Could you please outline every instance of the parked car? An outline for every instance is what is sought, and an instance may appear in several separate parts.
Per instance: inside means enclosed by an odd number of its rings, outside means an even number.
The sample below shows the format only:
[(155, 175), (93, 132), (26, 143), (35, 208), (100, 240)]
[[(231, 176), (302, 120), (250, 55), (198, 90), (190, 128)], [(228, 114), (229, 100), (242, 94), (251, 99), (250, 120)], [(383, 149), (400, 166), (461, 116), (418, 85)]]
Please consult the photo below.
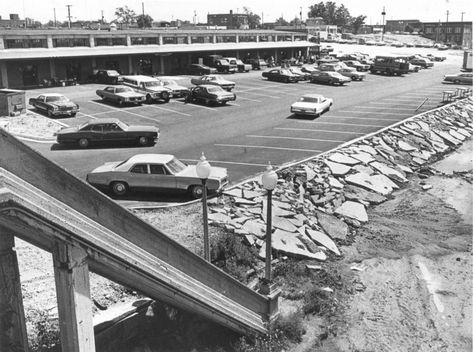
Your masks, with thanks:
[(231, 63), (229, 64), (236, 65), (238, 72), (248, 72), (252, 69), (252, 65), (250, 64), (245, 64), (242, 60), (232, 57), (226, 57), (225, 59)]
[(324, 112), (329, 111), (334, 101), (319, 94), (305, 94), (296, 102), (291, 105), (290, 112), (296, 115), (300, 115), (319, 116)]
[(311, 73), (319, 71), (316, 65), (305, 64), (300, 68), (302, 72), (311, 74)]
[(29, 104), (33, 106), (37, 109), (45, 113), (50, 117), (63, 116), (69, 116), (74, 117), (79, 110), (79, 105), (73, 102), (63, 95), (55, 93), (45, 93), (33, 98), (29, 98)]
[(409, 65), (409, 72), (419, 72), (421, 68), (420, 66), (411, 64), (410, 62)]
[(336, 72), (341, 69), (343, 68), (347, 68), (348, 66), (343, 62), (336, 62), (332, 63), (322, 63), (318, 66), (318, 70), (321, 71), (331, 71)]
[(213, 55), (208, 55), (203, 57), (203, 63), (209, 67), (213, 67), (217, 69), (217, 72), (224, 73), (233, 73), (237, 72), (237, 65), (235, 64), (230, 63), (228, 60), (224, 59), (222, 55), (218, 55), (217, 54)]
[(430, 59), (432, 61), (441, 62), (446, 60), (446, 57), (444, 56), (438, 56), (431, 54), (427, 54), (426, 57)]
[(268, 66), (268, 65), (265, 60), (261, 59), (255, 59), (249, 58), (251, 59), (246, 59), (245, 63), (253, 65), (252, 66), (253, 70), (262, 70), (266, 69)]
[(55, 134), (59, 144), (76, 144), (82, 148), (86, 148), (93, 144), (135, 142), (141, 146), (148, 146), (156, 143), (159, 137), (159, 127), (153, 126), (129, 125), (115, 118), (103, 118), (91, 120), (79, 126), (63, 128)]
[(110, 70), (100, 69), (95, 72), (94, 72), (92, 76), (92, 80), (97, 83), (108, 84), (120, 84), (123, 80), (119, 72), (115, 70)]
[(149, 76), (139, 75), (132, 75), (128, 76), (123, 76), (123, 84), (132, 88), (136, 91), (145, 95), (147, 103), (150, 104), (154, 102), (162, 102), (167, 103), (173, 95), (172, 94), (172, 89), (163, 85), (158, 79)]
[(262, 72), (262, 76), (266, 78), (271, 81), (278, 81), (287, 83), (294, 82), (298, 82), (298, 77), (290, 71), (287, 69), (283, 69), (275, 68), (268, 71), (266, 71)]
[(134, 104), (138, 105), (143, 103), (146, 99), (146, 96), (144, 94), (136, 92), (135, 90), (130, 87), (122, 85), (116, 86), (109, 86), (102, 89), (96, 90), (96, 94), (105, 101), (110, 101), (118, 104), (119, 105), (130, 104)]
[[(128, 160), (108, 162), (100, 166), (88, 173), (86, 179), (88, 183), (100, 189), (109, 190), (118, 196), (122, 196), (129, 192), (137, 190), (149, 190), (153, 191), (162, 190), (183, 191), (188, 192), (195, 198), (200, 198), (203, 193), (203, 187), (200, 179), (197, 175), (195, 165), (187, 165), (172, 155), (166, 154), (140, 154), (130, 157)], [(209, 193), (213, 193), (220, 192), (228, 183), (228, 177), (227, 170), (224, 168), (211, 166), (211, 171), (206, 183), (206, 187)]]
[(224, 79), (221, 75), (217, 75), (211, 74), (213, 75), (205, 75), (198, 78), (193, 78), (191, 79), (191, 83), (195, 85), (213, 85), (218, 86), (228, 91), (231, 91), (235, 86), (235, 82)]
[(409, 62), (407, 57), (403, 56), (378, 55), (375, 58), (373, 65), (371, 65), (370, 72), (373, 73), (384, 73), (390, 75), (398, 74), (397, 75), (405, 74), (409, 72)]
[(157, 78), (162, 85), (167, 88), (171, 90), (172, 96), (173, 97), (184, 97), (188, 95), (190, 91), (189, 88), (178, 84), (175, 80), (167, 78), (163, 78), (157, 77)]
[(191, 64), (187, 69), (187, 73), (190, 75), (202, 75), (213, 74), (217, 73), (217, 69), (212, 67), (207, 66), (202, 64)]
[(409, 61), (412, 64), (420, 66), (425, 69), (434, 66), (434, 63), (428, 59), (426, 58), (414, 58)]
[(341, 74), (337, 72), (327, 71), (322, 71), (314, 73), (311, 76), (310, 82), (313, 83), (323, 83), (327, 84), (336, 85), (334, 84), (342, 85), (351, 81), (351, 79), (342, 75)]
[(460, 73), (453, 74), (449, 74), (444, 76), (444, 82), (452, 82), (455, 84), (469, 84), (469, 85), (473, 84), (473, 73), (471, 72), (458, 72)]
[(358, 72), (354, 67), (349, 67), (347, 68), (343, 68), (338, 70), (337, 72), (346, 77), (352, 78), (350, 79), (353, 81), (357, 80), (361, 81), (366, 78), (366, 74), (362, 72)]
[(227, 102), (236, 100), (236, 95), (233, 93), (223, 89), (219, 86), (213, 85), (199, 85), (190, 89), (190, 92), (186, 99), (187, 102), (202, 102), (207, 105), (211, 104), (218, 105), (216, 104), (225, 105)]
[(347, 60), (343, 62), (347, 65), (347, 66), (355, 68), (358, 71), (367, 71), (370, 69), (370, 65), (368, 64), (363, 64), (360, 62), (356, 60)]
[(287, 69), (297, 77), (299, 81), (305, 81), (310, 79), (310, 73), (302, 71), (303, 70), (299, 67), (297, 67), (291, 66), (291, 67)]

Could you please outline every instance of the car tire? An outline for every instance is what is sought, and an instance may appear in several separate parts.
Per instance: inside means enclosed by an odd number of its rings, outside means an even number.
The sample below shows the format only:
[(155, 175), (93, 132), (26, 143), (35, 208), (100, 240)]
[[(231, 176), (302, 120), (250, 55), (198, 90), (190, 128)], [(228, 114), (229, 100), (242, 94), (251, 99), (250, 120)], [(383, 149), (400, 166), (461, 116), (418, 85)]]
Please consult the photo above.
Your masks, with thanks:
[(125, 182), (119, 181), (115, 181), (117, 182), (113, 182), (110, 187), (113, 193), (118, 196), (122, 196), (126, 194), (128, 191), (128, 186)]
[(82, 138), (78, 140), (78, 144), (80, 148), (84, 149), (88, 147), (89, 145), (89, 140), (86, 138)]
[(190, 193), (194, 199), (198, 199), (202, 197), (203, 195), (203, 186), (201, 185), (195, 185), (191, 187), (190, 188)]
[(118, 105), (121, 106), (123, 106), (124, 103), (123, 100), (119, 99), (118, 101)]
[(351, 78), (353, 81), (357, 80), (357, 77), (356, 76), (352, 76)]
[(146, 95), (146, 103), (148, 104), (152, 104), (153, 102), (153, 100), (150, 94)]
[(331, 85), (335, 84), (334, 83), (332, 80), (328, 80), (328, 84)]
[(75, 117), (76, 115), (76, 113), (71, 113), (71, 117)]
[(48, 110), (47, 113), (48, 117), (51, 117), (49, 118), (53, 117), (52, 111), (50, 110)]
[(141, 146), (147, 146), (149, 143), (149, 138), (145, 136), (140, 136), (138, 139), (138, 144)]

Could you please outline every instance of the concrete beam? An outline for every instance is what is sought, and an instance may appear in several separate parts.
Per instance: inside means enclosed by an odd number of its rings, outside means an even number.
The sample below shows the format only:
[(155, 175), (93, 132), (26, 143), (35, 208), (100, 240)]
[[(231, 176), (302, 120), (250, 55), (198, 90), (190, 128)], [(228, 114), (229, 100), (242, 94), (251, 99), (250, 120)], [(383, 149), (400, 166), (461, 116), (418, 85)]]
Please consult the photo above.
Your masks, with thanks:
[(0, 86), (7, 88), (8, 88), (8, 76), (7, 63), (4, 61), (0, 61), (0, 73), (1, 79)]
[(17, 256), (14, 247), (14, 236), (7, 232), (5, 228), (0, 227), (0, 322), (0, 351), (10, 352), (17, 351), (28, 352), (28, 346), (23, 304), (22, 298), (20, 277), (19, 272)]
[(92, 303), (90, 297), (90, 289), (89, 274), (86, 251), (81, 248), (58, 242), (53, 250), (53, 256), (59, 317), (62, 351), (79, 352), (95, 352), (95, 343), (92, 312)]

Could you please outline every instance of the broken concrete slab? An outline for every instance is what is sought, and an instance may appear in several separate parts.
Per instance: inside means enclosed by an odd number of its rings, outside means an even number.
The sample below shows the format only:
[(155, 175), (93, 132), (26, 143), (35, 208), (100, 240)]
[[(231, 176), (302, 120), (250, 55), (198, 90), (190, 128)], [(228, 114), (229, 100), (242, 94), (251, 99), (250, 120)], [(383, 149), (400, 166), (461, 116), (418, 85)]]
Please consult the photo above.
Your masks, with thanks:
[(332, 238), (336, 239), (345, 240), (349, 232), (349, 228), (347, 224), (335, 216), (328, 214), (318, 210), (316, 210), (315, 213), (319, 224), (322, 229)]
[(333, 177), (329, 177), (328, 179), (330, 187), (335, 188), (341, 189), (345, 186), (339, 181), (335, 178)]
[(464, 141), (466, 138), (463, 134), (459, 133), (453, 129), (450, 129), (449, 132), (454, 138), (460, 140), (460, 141)]
[(379, 179), (374, 177), (376, 175), (369, 175), (362, 173), (356, 173), (358, 174), (353, 174), (346, 177), (345, 181), (351, 184), (362, 187), (369, 190), (379, 193), (379, 194), (386, 195), (390, 194), (393, 190), (390, 185), (391, 181), (388, 185)]
[(325, 166), (326, 164), (329, 168), (332, 174), (336, 176), (342, 176), (346, 174), (350, 171), (351, 167), (346, 165), (335, 162), (330, 161), (328, 160), (324, 160)]
[(379, 204), (387, 200), (387, 198), (381, 194), (353, 185), (347, 185), (344, 189), (344, 195), (347, 200), (357, 201), (362, 202), (367, 202), (370, 204)]
[(352, 154), (350, 156), (360, 161), (365, 164), (368, 164), (374, 160), (375, 160), (371, 154), (364, 152), (360, 152)]
[(376, 149), (371, 146), (363, 144), (360, 144), (356, 146), (355, 149), (368, 153), (372, 155), (376, 155), (377, 153)]
[(400, 150), (408, 152), (413, 151), (419, 150), (417, 148), (406, 142), (402, 140), (399, 140), (398, 142), (398, 146)]
[(337, 246), (333, 240), (328, 236), (325, 233), (318, 231), (306, 228), (306, 233), (311, 240), (323, 246), (340, 257), (341, 254)]
[(217, 212), (218, 213), (212, 213), (208, 214), (208, 218), (209, 222), (225, 224), (229, 223), (231, 221), (231, 217), (225, 214)]
[(273, 227), (276, 228), (289, 232), (295, 232), (297, 231), (297, 227), (290, 221), (286, 218), (278, 217), (280, 216), (275, 216), (272, 221)]
[(364, 223), (368, 222), (368, 216), (364, 205), (360, 203), (351, 201), (346, 201), (339, 207), (335, 209), (335, 213), (341, 216), (350, 218)]
[(238, 188), (230, 189), (232, 190), (227, 190), (223, 191), (224, 196), (225, 195), (237, 197), (241, 197), (243, 196), (242, 191), (242, 189), (237, 187)]
[(401, 172), (382, 163), (375, 161), (370, 164), (370, 165), (383, 174), (387, 176), (395, 181), (402, 183), (404, 183), (408, 181), (405, 177)]
[(341, 164), (350, 165), (350, 166), (355, 165), (360, 163), (360, 161), (339, 152), (337, 152), (332, 154), (327, 158), (330, 160), (337, 163)]
[(245, 231), (249, 234), (255, 235), (255, 236), (259, 238), (263, 238), (265, 235), (266, 227), (265, 223), (262, 222), (258, 220), (248, 220), (242, 225), (241, 230)]
[(324, 261), (327, 257), (322, 251), (315, 253), (310, 252), (305, 245), (299, 238), (300, 234), (287, 232), (280, 230), (276, 230), (272, 236), (272, 248), (277, 251), (286, 255), (294, 257), (298, 257), (309, 258)]

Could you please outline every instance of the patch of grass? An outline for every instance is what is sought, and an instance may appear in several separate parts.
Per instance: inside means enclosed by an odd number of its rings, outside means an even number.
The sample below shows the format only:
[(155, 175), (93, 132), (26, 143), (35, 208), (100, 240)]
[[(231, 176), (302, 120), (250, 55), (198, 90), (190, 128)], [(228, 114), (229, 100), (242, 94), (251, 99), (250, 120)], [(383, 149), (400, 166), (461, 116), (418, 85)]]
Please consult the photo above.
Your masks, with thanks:
[(28, 311), (26, 316), (28, 331), (28, 343), (31, 352), (58, 352), (61, 350), (60, 345), (60, 341), (59, 324), (57, 319), (52, 319), (47, 311), (38, 309), (33, 309)]

